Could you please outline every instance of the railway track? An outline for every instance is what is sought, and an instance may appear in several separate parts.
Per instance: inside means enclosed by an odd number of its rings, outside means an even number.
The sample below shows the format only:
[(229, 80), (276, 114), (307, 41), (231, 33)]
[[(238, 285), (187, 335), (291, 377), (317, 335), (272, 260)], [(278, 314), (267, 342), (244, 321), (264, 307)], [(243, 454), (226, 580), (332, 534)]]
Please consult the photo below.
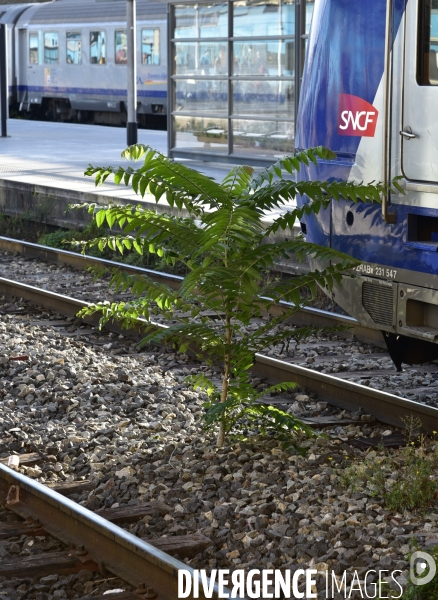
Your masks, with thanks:
[[(36, 305), (49, 308), (66, 317), (41, 314), (41, 308), (35, 309), (26, 302), (3, 300), (2, 311), (5, 315), (2, 338), (10, 331), (11, 344), (22, 344), (17, 346), (17, 355), (7, 352), (14, 345), (4, 346), (3, 356), (0, 355), (0, 366), (8, 355), (9, 366), (4, 367), (3, 382), (15, 386), (13, 395), (6, 393), (3, 410), (3, 419), (9, 420), (4, 411), (12, 397), (24, 425), (21, 426), (28, 433), (36, 448), (27, 448), (28, 455), (18, 455), (22, 465), (49, 459), (58, 435), (49, 441), (38, 442), (38, 432), (45, 428), (44, 419), (50, 425), (52, 417), (68, 432), (69, 424), (73, 425), (76, 436), (81, 429), (89, 432), (93, 445), (86, 444), (70, 453), (68, 445), (58, 446), (56, 466), (66, 466), (66, 476), (56, 482), (47, 474), (54, 470), (54, 465), (42, 464), (42, 471), (32, 474), (32, 468), (20, 470), (31, 477), (39, 477), (46, 486), (0, 465), (0, 503), (8, 507), (0, 511), (0, 539), (11, 539), (10, 547), (19, 545), (21, 550), (18, 561), (10, 557), (3, 561), (0, 548), (0, 590), (2, 573), (23, 583), (20, 586), (34, 592), (30, 582), (36, 583), (31, 570), (43, 566), (35, 589), (46, 589), (59, 577), (58, 584), (68, 590), (69, 576), (89, 580), (86, 588), (75, 582), (85, 592), (74, 597), (83, 600), (114, 598), (114, 600), (138, 600), (139, 598), (177, 598), (175, 590), (177, 568), (188, 569), (187, 565), (168, 555), (169, 544), (176, 545), (179, 556), (184, 556), (184, 550), (196, 552), (196, 543), (209, 544), (202, 536), (207, 536), (214, 544), (191, 559), (191, 567), (209, 568), (240, 568), (240, 561), (245, 565), (259, 548), (268, 550), (263, 554), (263, 564), (257, 555), (256, 567), (264, 564), (282, 567), (288, 564), (287, 552), (294, 552), (295, 537), (307, 504), (295, 515), (282, 516), (286, 503), (295, 502), (302, 486), (302, 473), (309, 473), (305, 481), (316, 482), (312, 476), (315, 471), (325, 477), (332, 473), (332, 462), (342, 469), (352, 456), (362, 456), (363, 448), (379, 444), (379, 440), (389, 433), (383, 426), (357, 414), (351, 416), (329, 406), (324, 408), (325, 401), (348, 408), (356, 413), (359, 405), (366, 414), (373, 414), (385, 423), (401, 425), (400, 418), (409, 414), (420, 419), (428, 430), (438, 430), (438, 411), (434, 407), (389, 393), (371, 386), (376, 376), (384, 376), (387, 371), (397, 377), (409, 377), (419, 385), (416, 378), (421, 376), (425, 390), (427, 382), (433, 380), (435, 367), (432, 365), (421, 368), (414, 377), (415, 369), (400, 375), (389, 369), (389, 359), (378, 349), (356, 342), (357, 349), (364, 352), (360, 355), (370, 368), (365, 368), (356, 360), (357, 371), (344, 370), (344, 362), (353, 342), (338, 336), (324, 341), (312, 339), (303, 344), (300, 351), (282, 361), (274, 352), (272, 356), (256, 356), (255, 376), (262, 380), (293, 380), (306, 389), (293, 395), (298, 402), (294, 403), (306, 408), (303, 418), (313, 426), (329, 427), (331, 441), (327, 444), (322, 440), (316, 443), (312, 454), (303, 462), (298, 457), (290, 464), (289, 457), (282, 458), (282, 471), (287, 471), (286, 465), (297, 463), (297, 487), (292, 486), (289, 496), (286, 485), (281, 490), (276, 488), (277, 475), (271, 472), (278, 448), (273, 449), (271, 455), (263, 453), (253, 455), (265, 462), (258, 464), (257, 469), (264, 470), (251, 472), (251, 477), (260, 472), (260, 490), (255, 492), (250, 483), (239, 479), (234, 482), (234, 475), (242, 464), (247, 469), (245, 450), (236, 450), (239, 463), (236, 467), (236, 456), (208, 451), (204, 445), (198, 456), (195, 445), (186, 450), (185, 446), (190, 446), (192, 434), (184, 433), (177, 443), (175, 435), (163, 432), (164, 445), (170, 440), (177, 448), (170, 456), (160, 449), (161, 441), (146, 443), (147, 449), (136, 453), (132, 463), (125, 456), (122, 465), (132, 464), (134, 476), (139, 482), (132, 484), (140, 489), (131, 497), (137, 499), (132, 505), (124, 498), (122, 488), (125, 485), (119, 475), (116, 477), (112, 473), (121, 467), (111, 467), (111, 464), (121, 464), (114, 450), (108, 450), (108, 466), (99, 466), (102, 445), (112, 444), (114, 448), (120, 438), (124, 423), (137, 423), (136, 439), (143, 439), (143, 433), (148, 441), (155, 425), (154, 407), (178, 412), (177, 393), (172, 400), (149, 400), (148, 411), (128, 412), (130, 406), (125, 404), (121, 416), (107, 417), (109, 411), (120, 409), (119, 401), (106, 401), (107, 407), (102, 414), (104, 392), (98, 390), (112, 386), (116, 370), (125, 365), (125, 369), (132, 369), (136, 380), (140, 371), (147, 375), (143, 365), (157, 365), (150, 368), (161, 370), (163, 383), (167, 372), (177, 389), (184, 376), (200, 366), (187, 356), (175, 362), (173, 355), (159, 352), (158, 362), (152, 355), (157, 355), (157, 351), (135, 354), (135, 340), (139, 333), (131, 331), (133, 341), (119, 340), (117, 335), (120, 331), (116, 325), (111, 326), (113, 332), (97, 332), (97, 318), (90, 318), (88, 323), (80, 322), (74, 316), (85, 303), (82, 297), (71, 298), (65, 295), (68, 279), (66, 270), (53, 268), (51, 276), (65, 293), (40, 288), (40, 285), (13, 281), (15, 278), (0, 278), (0, 295), (22, 298)], [(66, 389), (56, 394), (56, 387), (49, 380), (44, 385), (48, 392), (53, 387), (53, 399), (40, 402), (45, 393), (36, 383), (37, 370), (48, 377), (51, 362), (60, 356), (56, 348), (65, 347), (67, 379), (54, 380)], [(17, 257), (5, 256), (5, 263), (0, 255), (0, 268), (10, 260), (10, 274), (15, 267), (19, 279), (34, 268), (44, 287), (50, 287), (46, 270), (41, 269), (35, 258), (23, 261)], [(274, 527), (288, 527), (285, 537), (270, 529), (270, 520), (262, 516), (248, 517), (244, 510), (257, 510), (255, 503), (265, 502), (259, 512), (269, 514), (276, 506), (282, 507), (272, 514)], [(24, 390), (19, 398), (17, 387), (30, 383), (30, 377), (35, 383), (37, 398), (36, 409), (24, 395), (33, 392)], [(67, 406), (76, 396), (85, 405), (79, 414), (87, 415), (85, 421), (61, 406)], [(107, 505), (103, 494), (108, 493), (107, 485), (113, 485), (110, 478), (115, 477), (117, 493), (114, 493), (115, 505)], [(85, 371), (88, 352), (97, 353), (94, 364), (102, 364), (101, 374), (96, 374), (96, 369)], [(51, 340), (49, 353), (30, 347), (33, 339)], [(142, 519), (137, 523), (132, 521), (153, 510), (155, 516), (145, 517), (151, 519), (151, 529), (143, 529)], [(24, 452), (3, 440), (2, 456), (12, 451)], [(27, 415), (31, 409), (39, 426), (33, 433)], [(283, 405), (294, 400), (273, 396), (268, 402)], [(19, 360), (29, 347), (29, 364), (21, 368)], [(87, 456), (88, 472), (82, 470), (82, 463), (76, 462), (79, 456)], [(102, 399), (93, 404), (86, 394), (99, 393)], [(91, 384), (89, 393), (85, 385), (77, 386), (86, 372), (86, 379)], [(149, 387), (139, 387), (139, 397), (147, 397)], [(152, 482), (151, 491), (141, 490), (142, 482)], [(217, 529), (211, 529), (209, 519), (218, 517)], [(111, 589), (125, 589), (103, 596), (95, 595)], [(50, 402), (59, 404), (58, 412), (52, 415)], [(352, 375), (369, 385), (361, 385), (349, 379)], [(21, 424), (1, 426), (5, 432)], [(69, 287), (75, 290), (72, 296), (82, 291), (79, 285)], [(417, 536), (425, 535), (420, 526), (414, 530)], [(177, 490), (173, 491), (171, 482), (178, 478)], [(22, 595), (23, 600), (35, 600), (31, 594)], [(337, 526), (326, 536), (329, 541), (337, 530)], [(201, 540), (189, 532), (202, 531)], [(104, 284), (93, 292), (98, 295), (105, 289)], [(317, 355), (315, 350), (318, 344), (325, 353)], [(114, 427), (117, 433), (106, 433), (108, 426)], [(77, 376), (73, 376), (76, 364), (79, 364)], [(339, 495), (338, 489), (326, 493)], [(158, 546), (161, 539), (168, 546)], [(23, 335), (22, 343), (14, 339)], [(166, 490), (163, 498), (158, 489)], [(38, 327), (38, 333), (32, 334), (33, 328)], [(98, 471), (106, 474), (101, 480)], [(224, 483), (215, 478), (224, 476)], [(76, 348), (73, 357), (69, 349)], [(253, 503), (247, 506), (247, 496)], [(221, 521), (218, 515), (227, 513)], [(148, 560), (155, 566), (150, 570)], [(138, 415), (130, 420), (127, 415)], [(76, 281), (82, 278), (76, 272)], [(90, 509), (75, 503), (79, 501)], [(193, 412), (196, 420), (200, 413)], [(209, 466), (205, 472), (204, 461)], [(179, 526), (185, 531), (177, 532)], [(166, 402), (173, 403), (170, 409)], [(388, 369), (382, 368), (388, 362)], [(331, 370), (337, 373), (322, 372)], [(229, 515), (232, 506), (233, 516)]]
[[(37, 577), (63, 576), (83, 572), (98, 573), (105, 579), (111, 574), (133, 587), (133, 592), (123, 592), (92, 597), (119, 600), (137, 600), (157, 598), (157, 600), (175, 600), (178, 596), (178, 570), (192, 570), (186, 565), (166, 552), (177, 553), (181, 556), (189, 556), (212, 543), (202, 534), (158, 539), (150, 543), (133, 535), (116, 524), (138, 520), (149, 514), (170, 512), (171, 508), (162, 503), (152, 503), (104, 510), (97, 514), (70, 500), (66, 495), (85, 489), (90, 489), (90, 482), (82, 481), (49, 487), (31, 479), (0, 464), (0, 501), (7, 510), (17, 516), (19, 520), (0, 522), (0, 540), (5, 540), (25, 537), (40, 539), (49, 536), (62, 542), (68, 548), (55, 552), (47, 552), (6, 560), (0, 560), (0, 577), (25, 579)], [(20, 455), (20, 460), (26, 460), (26, 455)], [(213, 597), (217, 598), (218, 586)], [(201, 591), (200, 598), (206, 598)]]
[[(394, 371), (389, 363), (386, 369), (380, 368), (369, 374), (365, 371), (342, 372), (338, 376), (303, 366), (303, 359), (295, 359), (281, 360), (275, 357), (257, 354), (254, 375), (276, 381), (293, 381), (318, 395), (320, 399), (334, 405), (353, 411), (360, 409), (372, 415), (382, 422), (403, 427), (403, 419), (408, 415), (420, 420), (427, 431), (438, 431), (438, 408), (401, 396), (402, 380), (396, 394), (373, 387), (369, 384), (372, 377), (380, 378)], [(19, 297), (54, 310), (68, 316), (74, 316), (86, 301), (0, 277), (0, 294)], [(0, 237), (0, 250), (11, 252), (18, 252), (29, 258), (39, 258), (58, 264), (68, 264), (77, 268), (104, 263), (110, 267), (116, 265), (110, 261), (103, 261), (89, 257)], [(351, 325), (356, 336), (369, 340), (376, 334), (356, 325), (354, 319), (306, 307), (297, 316), (298, 325), (303, 322), (317, 326), (324, 326), (336, 324)], [(159, 281), (175, 286), (179, 285), (181, 277), (139, 269), (123, 265), (128, 270), (142, 271)], [(95, 315), (87, 319), (88, 324), (96, 326), (99, 318)], [(425, 366), (424, 372), (436, 372), (435, 366)], [(118, 333), (123, 331), (115, 324), (111, 324), (110, 329)], [(355, 382), (355, 378), (364, 381), (365, 385)], [(160, 323), (156, 323), (157, 327), (165, 327)], [(131, 332), (135, 337), (139, 332)], [(414, 374), (419, 371), (411, 370)]]
[[(67, 251), (0, 236), (0, 252), (16, 253), (24, 258), (40, 260), (55, 265), (66, 266), (83, 271), (88, 267), (105, 267), (109, 269), (116, 268), (121, 269), (129, 273), (143, 274), (155, 281), (166, 285), (173, 289), (178, 289), (181, 284), (183, 278), (179, 276), (137, 267)], [(329, 327), (337, 325), (348, 327), (350, 335), (385, 349), (380, 332), (362, 326), (354, 319), (348, 316), (309, 307), (305, 307), (293, 315), (293, 323), (299, 325), (303, 324), (318, 327)], [(287, 309), (290, 305), (283, 301), (282, 305)], [(273, 310), (273, 316), (282, 308), (277, 308)]]
[[(13, 559), (0, 560), (0, 578), (28, 581), (37, 577), (41, 581), (40, 588), (46, 590), (59, 577), (65, 580), (66, 576), (88, 572), (81, 580), (93, 582), (93, 574), (99, 574), (98, 583), (113, 582), (109, 587), (115, 588), (114, 593), (91, 597), (118, 600), (164, 599), (173, 600), (178, 597), (178, 570), (192, 570), (174, 555), (189, 558), (213, 544), (211, 540), (200, 533), (143, 540), (117, 525), (132, 524), (149, 515), (167, 515), (172, 512), (171, 507), (161, 502), (155, 502), (124, 506), (93, 512), (66, 497), (95, 489), (99, 482), (86, 481), (62, 482), (48, 487), (7, 467), (3, 458), (0, 462), (0, 503), (6, 510), (0, 512), (0, 540), (13, 542), (26, 536), (29, 547), (51, 538), (59, 541), (61, 545), (55, 552), (47, 551)], [(2, 294), (27, 298), (33, 303), (52, 309), (67, 316), (73, 316), (82, 305), (83, 301), (2, 279)], [(38, 451), (27, 454), (12, 454), (13, 459), (26, 469), (51, 458)], [(12, 357), (12, 361), (29, 360), (27, 356)], [(133, 591), (117, 591), (119, 587), (126, 588), (126, 583)], [(213, 597), (217, 599), (218, 587), (215, 583)], [(199, 597), (205, 598), (201, 590)], [(88, 600), (88, 594), (82, 597)]]

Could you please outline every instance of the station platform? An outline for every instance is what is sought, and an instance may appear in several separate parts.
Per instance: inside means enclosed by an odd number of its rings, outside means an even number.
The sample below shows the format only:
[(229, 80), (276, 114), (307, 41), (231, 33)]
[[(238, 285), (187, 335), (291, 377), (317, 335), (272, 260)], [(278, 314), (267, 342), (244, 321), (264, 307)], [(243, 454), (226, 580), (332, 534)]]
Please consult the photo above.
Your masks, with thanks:
[[(76, 184), (84, 185), (84, 189), (90, 190), (94, 184), (92, 178), (84, 177), (84, 171), (89, 163), (101, 166), (127, 164), (120, 154), (126, 147), (126, 132), (125, 128), (77, 124), (30, 121), (14, 119), (8, 119), (8, 138), (0, 138), (0, 178), (11, 180), (19, 178), (23, 181), (53, 186), (57, 184), (75, 189)], [(148, 145), (167, 156), (167, 132), (138, 129), (138, 143)], [(194, 168), (220, 181), (229, 170), (228, 165), (198, 162), (200, 161), (184, 161)], [(110, 190), (106, 188), (102, 193), (115, 192), (123, 197), (127, 195), (118, 186), (112, 185)]]
[[(0, 210), (8, 215), (26, 215), (53, 225), (68, 227), (77, 227), (89, 221), (89, 217), (85, 210), (68, 210), (68, 205), (89, 202), (105, 205), (111, 201), (122, 204), (141, 203), (149, 206), (160, 212), (173, 212), (188, 217), (185, 213), (171, 209), (163, 198), (157, 206), (152, 196), (146, 194), (143, 199), (129, 187), (114, 184), (110, 176), (102, 186), (96, 187), (93, 178), (83, 176), (88, 165), (99, 166), (116, 166), (130, 164), (121, 157), (121, 153), (126, 147), (126, 130), (121, 128), (91, 125), (32, 121), (8, 119), (8, 138), (0, 138)], [(181, 159), (180, 161), (220, 182), (232, 167), (224, 164)], [(147, 145), (167, 155), (167, 132), (138, 129), (138, 142)], [(296, 235), (298, 231), (288, 232), (287, 236)], [(270, 221), (273, 215), (267, 215), (265, 220)], [(140, 162), (131, 165), (141, 166)]]
[[(56, 198), (61, 205), (79, 202), (97, 202), (104, 205), (111, 200), (125, 203), (142, 201), (141, 197), (135, 194), (130, 187), (115, 185), (110, 178), (101, 186), (96, 188), (93, 177), (84, 177), (84, 172), (89, 164), (96, 166), (128, 166), (128, 162), (121, 158), (121, 153), (126, 147), (126, 131), (122, 128), (88, 125), (18, 120), (9, 119), (8, 124), (8, 138), (0, 138), (0, 206), (8, 212), (17, 212), (29, 211), (31, 202), (27, 192), (35, 194), (48, 205), (50, 198)], [(138, 130), (138, 142), (148, 145), (167, 155), (167, 133), (163, 131)], [(192, 166), (220, 181), (229, 170), (226, 166), (203, 163)], [(57, 209), (54, 214), (48, 215), (54, 223), (70, 222), (72, 217), (59, 214)], [(156, 204), (152, 197), (145, 195), (143, 202)], [(14, 192), (13, 203), (7, 201), (10, 192)], [(17, 198), (16, 191), (23, 199), (24, 203)], [(167, 206), (164, 200), (160, 204)], [(142, 163), (131, 163), (138, 166)]]

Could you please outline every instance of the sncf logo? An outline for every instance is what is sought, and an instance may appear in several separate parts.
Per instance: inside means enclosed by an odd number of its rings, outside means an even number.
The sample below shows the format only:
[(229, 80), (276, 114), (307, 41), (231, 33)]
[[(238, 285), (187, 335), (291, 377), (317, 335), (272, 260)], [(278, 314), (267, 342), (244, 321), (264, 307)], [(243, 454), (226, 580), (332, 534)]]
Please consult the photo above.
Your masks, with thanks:
[(378, 116), (378, 112), (376, 108), (365, 100), (353, 95), (345, 94), (339, 94), (338, 122), (338, 131), (339, 135), (354, 136), (360, 136), (373, 137), (375, 134), (375, 130)]

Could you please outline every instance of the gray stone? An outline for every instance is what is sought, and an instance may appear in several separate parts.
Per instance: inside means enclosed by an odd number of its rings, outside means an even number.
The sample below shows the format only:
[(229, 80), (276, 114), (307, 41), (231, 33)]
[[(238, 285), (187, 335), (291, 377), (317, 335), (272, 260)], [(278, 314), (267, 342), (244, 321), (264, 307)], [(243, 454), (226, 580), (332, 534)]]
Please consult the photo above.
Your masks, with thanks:
[(91, 580), (93, 578), (93, 574), (89, 570), (83, 569), (82, 571), (81, 569), (77, 575), (77, 577), (78, 581), (83, 584), (84, 583)]

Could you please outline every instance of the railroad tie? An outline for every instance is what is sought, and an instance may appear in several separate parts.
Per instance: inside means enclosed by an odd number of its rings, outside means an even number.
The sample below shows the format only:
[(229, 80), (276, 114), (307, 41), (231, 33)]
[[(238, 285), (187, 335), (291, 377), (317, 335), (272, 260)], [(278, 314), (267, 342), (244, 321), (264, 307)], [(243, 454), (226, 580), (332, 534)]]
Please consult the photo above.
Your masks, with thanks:
[(26, 578), (41, 577), (54, 574), (62, 575), (77, 574), (80, 570), (86, 569), (94, 572), (98, 572), (98, 566), (88, 555), (82, 556), (78, 556), (74, 550), (61, 552), (46, 552), (35, 555), (15, 557), (11, 559), (7, 559), (0, 561), (0, 576), (8, 578)]
[(173, 556), (177, 555), (181, 558), (193, 558), (194, 556), (208, 547), (214, 544), (212, 540), (202, 534), (189, 534), (181, 536), (175, 536), (163, 537), (156, 539), (141, 538), (145, 541), (164, 552)]

